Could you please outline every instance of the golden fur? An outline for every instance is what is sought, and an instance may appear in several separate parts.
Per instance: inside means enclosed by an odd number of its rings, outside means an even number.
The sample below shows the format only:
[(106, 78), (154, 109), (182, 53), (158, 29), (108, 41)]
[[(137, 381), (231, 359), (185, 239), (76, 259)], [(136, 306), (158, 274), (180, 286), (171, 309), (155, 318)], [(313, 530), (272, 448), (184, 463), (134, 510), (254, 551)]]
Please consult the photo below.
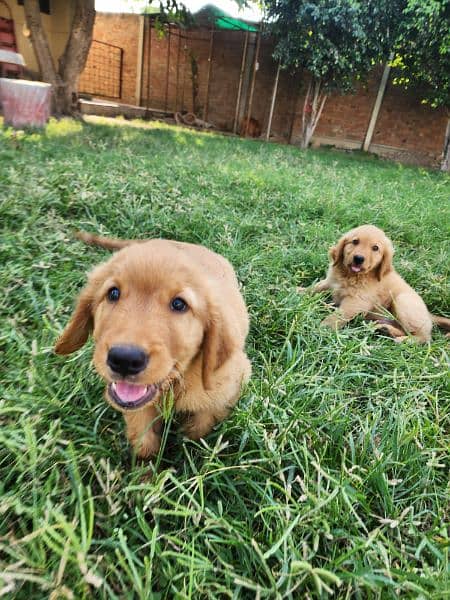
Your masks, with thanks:
[[(445, 329), (450, 329), (450, 320), (430, 314), (422, 298), (404, 280), (395, 270), (392, 262), (394, 250), (392, 244), (383, 231), (373, 225), (363, 225), (344, 234), (338, 242), (329, 252), (331, 262), (326, 278), (315, 285), (311, 291), (316, 292), (332, 290), (334, 302), (339, 308), (324, 320), (322, 324), (333, 327), (341, 327), (361, 313), (367, 318), (378, 322), (377, 327), (386, 331), (397, 341), (401, 341), (410, 335), (420, 342), (428, 342), (431, 338), (432, 323), (434, 322)], [(383, 309), (387, 309), (396, 319), (384, 318)], [(304, 291), (305, 287), (298, 290)]]
[[(95, 343), (94, 364), (97, 371), (107, 383), (106, 398), (114, 408), (122, 412), (126, 422), (128, 439), (139, 456), (144, 457), (157, 454), (160, 446), (160, 413), (161, 403), (169, 390), (173, 393), (175, 411), (187, 413), (186, 433), (192, 440), (205, 436), (217, 422), (223, 420), (239, 397), (242, 385), (249, 380), (252, 368), (243, 348), (249, 325), (248, 315), (233, 268), (226, 259), (202, 246), (160, 239), (141, 242), (105, 238), (79, 233), (83, 241), (112, 249), (123, 248), (91, 272), (86, 286), (80, 294), (74, 313), (55, 346), (57, 354), (68, 354), (83, 346), (92, 330)], [(147, 366), (136, 375), (120, 376), (112, 371), (107, 362), (108, 352), (118, 344), (131, 345), (142, 349), (149, 357)], [(118, 406), (111, 389), (121, 378), (126, 388), (156, 390), (154, 397), (139, 408)], [(173, 312), (172, 298), (182, 298), (189, 306), (185, 312)], [(120, 298), (113, 302), (109, 295), (113, 288), (120, 289)]]

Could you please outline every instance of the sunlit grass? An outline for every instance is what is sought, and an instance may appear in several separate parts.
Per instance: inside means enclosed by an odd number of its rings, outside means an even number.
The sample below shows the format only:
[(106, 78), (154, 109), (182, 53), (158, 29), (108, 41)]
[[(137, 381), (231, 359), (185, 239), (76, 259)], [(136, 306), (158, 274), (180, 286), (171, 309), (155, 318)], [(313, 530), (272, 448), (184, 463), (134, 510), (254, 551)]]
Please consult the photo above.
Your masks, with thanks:
[[(449, 315), (449, 178), (443, 174), (330, 151), (310, 151), (171, 127), (164, 124), (90, 119), (88, 123), (68, 120), (50, 123), (45, 132), (0, 133), (1, 279), (0, 523), (0, 595), (17, 598), (348, 598), (444, 598), (448, 596), (450, 414), (447, 340), (436, 330), (430, 346), (398, 345), (374, 333), (373, 326), (358, 320), (338, 334), (321, 329), (318, 324), (330, 309), (324, 296), (297, 296), (295, 286), (308, 284), (324, 275), (328, 248), (344, 230), (367, 221), (384, 228), (396, 244), (396, 266), (435, 312)], [(252, 319), (248, 348), (253, 364), (253, 379), (230, 418), (199, 444), (182, 439), (174, 422), (156, 462), (158, 469), (137, 463), (129, 452), (120, 415), (104, 404), (102, 386), (91, 365), (92, 343), (65, 360), (52, 355), (52, 345), (68, 318), (87, 271), (109, 253), (84, 246), (71, 236), (79, 228), (127, 238), (158, 236), (201, 243), (225, 255), (235, 265)]]

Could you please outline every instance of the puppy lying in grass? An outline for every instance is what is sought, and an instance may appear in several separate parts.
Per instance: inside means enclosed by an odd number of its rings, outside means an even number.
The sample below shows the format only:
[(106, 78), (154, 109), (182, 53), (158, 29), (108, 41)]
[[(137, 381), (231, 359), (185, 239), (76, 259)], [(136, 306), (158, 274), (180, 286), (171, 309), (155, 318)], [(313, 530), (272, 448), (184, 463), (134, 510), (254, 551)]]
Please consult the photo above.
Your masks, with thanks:
[[(395, 270), (392, 261), (394, 247), (383, 231), (373, 225), (364, 225), (347, 232), (329, 252), (331, 262), (326, 278), (313, 286), (312, 291), (317, 292), (332, 290), (333, 299), (338, 309), (321, 323), (334, 328), (343, 326), (359, 314), (378, 323), (377, 327), (385, 331), (398, 342), (405, 340), (409, 335), (419, 342), (430, 342), (433, 322), (450, 332), (450, 319), (431, 314), (419, 294), (413, 290)], [(392, 319), (383, 317), (383, 309), (387, 309), (396, 318)], [(308, 288), (298, 288), (298, 292), (304, 292)]]
[(128, 439), (139, 457), (156, 455), (160, 446), (160, 410), (163, 397), (169, 393), (173, 394), (174, 410), (188, 414), (185, 432), (191, 439), (199, 439), (210, 432), (214, 424), (224, 419), (239, 397), (242, 385), (250, 379), (251, 369), (244, 347), (249, 325), (248, 315), (233, 268), (226, 259), (202, 246), (160, 239), (140, 242), (105, 238), (80, 232), (77, 236), (85, 242), (120, 251), (91, 272), (86, 286), (80, 294), (74, 313), (55, 346), (56, 353), (66, 355), (80, 348), (92, 332), (95, 343), (94, 366), (107, 384), (105, 395), (108, 402), (125, 416)]

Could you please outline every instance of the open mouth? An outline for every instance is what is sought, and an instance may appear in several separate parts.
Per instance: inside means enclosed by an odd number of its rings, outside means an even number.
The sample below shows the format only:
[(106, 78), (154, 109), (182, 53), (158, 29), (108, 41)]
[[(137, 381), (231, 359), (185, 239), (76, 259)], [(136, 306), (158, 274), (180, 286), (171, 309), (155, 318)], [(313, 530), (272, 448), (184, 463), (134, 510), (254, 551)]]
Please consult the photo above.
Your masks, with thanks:
[(362, 272), (363, 269), (364, 268), (358, 265), (352, 264), (350, 266), (351, 271), (355, 273), (359, 273)]
[(158, 394), (159, 389), (157, 385), (143, 385), (133, 384), (123, 380), (121, 381), (112, 382), (108, 385), (107, 392), (111, 400), (120, 407), (131, 410), (135, 410), (142, 407), (153, 400)]

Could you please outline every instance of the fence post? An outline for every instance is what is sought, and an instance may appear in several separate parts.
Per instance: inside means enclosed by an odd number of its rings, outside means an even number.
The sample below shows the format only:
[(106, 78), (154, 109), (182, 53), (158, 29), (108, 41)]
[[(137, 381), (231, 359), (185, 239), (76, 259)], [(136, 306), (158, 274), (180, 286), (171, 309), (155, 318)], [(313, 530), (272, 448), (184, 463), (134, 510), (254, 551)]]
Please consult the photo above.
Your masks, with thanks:
[(390, 64), (394, 57), (394, 53), (391, 53), (387, 62), (384, 68), (383, 74), (380, 83), (375, 103), (372, 112), (368, 128), (363, 145), (363, 150), (368, 151), (372, 140), (375, 127), (383, 99), (385, 91), (391, 68), (391, 64)]
[(140, 106), (141, 101), (142, 83), (142, 68), (143, 62), (144, 40), (144, 16), (139, 14), (138, 19), (139, 30), (138, 35), (137, 56), (136, 79), (136, 89), (135, 93), (136, 105)]
[(243, 80), (246, 59), (249, 34), (248, 29), (245, 34), (244, 48), (243, 49), (241, 65), (239, 83), (237, 96), (236, 103), (234, 120), (233, 125), (233, 133), (237, 133), (238, 117), (240, 106), (241, 95)]
[(168, 27), (168, 48), (167, 53), (166, 76), (165, 99), (164, 106), (166, 112), (168, 108), (168, 90), (169, 86), (170, 68), (170, 64), (171, 42), (171, 26), (169, 22)]
[(175, 104), (175, 112), (178, 112), (178, 107), (179, 85), (179, 71), (180, 63), (181, 41), (181, 31), (179, 27), (178, 28), (178, 42), (177, 55), (176, 76), (176, 83)]
[(259, 67), (259, 62), (258, 64), (260, 46), (261, 34), (258, 30), (254, 63), (253, 68), (253, 72), (251, 86), (250, 95), (245, 128), (245, 132), (244, 136), (247, 137), (250, 117), (251, 117), (251, 112), (253, 101), (254, 90), (256, 77), (256, 73)]
[(274, 109), (277, 91), (280, 71), (281, 67), (281, 63), (279, 61), (276, 76), (274, 84), (271, 102), (269, 118), (266, 135), (266, 141), (268, 141), (270, 136), (271, 127)]
[(152, 40), (151, 42), (152, 34), (152, 24), (151, 17), (152, 16), (148, 15), (148, 29), (147, 52), (147, 83), (146, 104), (146, 108), (145, 117), (148, 118), (148, 112), (149, 108), (151, 87), (150, 86), (151, 66), (151, 62)]
[(212, 27), (210, 37), (209, 53), (208, 60), (207, 82), (206, 85), (206, 94), (205, 105), (203, 113), (203, 121), (207, 121), (208, 114), (208, 110), (210, 85), (210, 80), (212, 65), (213, 46), (214, 42), (214, 27)]

